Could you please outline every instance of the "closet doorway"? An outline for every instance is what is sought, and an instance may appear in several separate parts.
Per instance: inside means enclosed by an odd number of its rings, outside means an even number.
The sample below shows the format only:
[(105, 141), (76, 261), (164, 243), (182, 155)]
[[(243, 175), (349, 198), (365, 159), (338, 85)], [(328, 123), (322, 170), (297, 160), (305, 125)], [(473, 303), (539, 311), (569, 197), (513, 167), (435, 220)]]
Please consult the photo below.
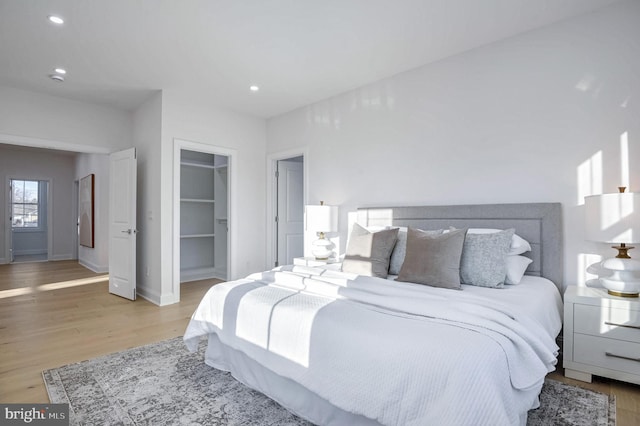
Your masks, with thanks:
[(50, 230), (49, 209), (49, 180), (25, 179), (11, 178), (9, 184), (10, 188), (9, 199), (10, 240), (9, 249), (9, 262), (14, 263), (47, 261), (49, 253)]
[(229, 156), (208, 152), (204, 152), (187, 149), (180, 149), (180, 205), (179, 209), (180, 267), (180, 283), (211, 278), (227, 280), (229, 215)]

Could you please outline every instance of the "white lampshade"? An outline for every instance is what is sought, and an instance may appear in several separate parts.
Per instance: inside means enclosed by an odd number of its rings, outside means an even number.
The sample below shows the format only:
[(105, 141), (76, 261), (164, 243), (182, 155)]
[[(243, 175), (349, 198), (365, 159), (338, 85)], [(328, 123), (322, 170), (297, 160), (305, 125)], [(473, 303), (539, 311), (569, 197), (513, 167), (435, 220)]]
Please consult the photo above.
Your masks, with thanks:
[(333, 232), (337, 231), (338, 215), (338, 208), (335, 206), (326, 206), (322, 201), (320, 205), (309, 205), (305, 206), (305, 230), (317, 233), (319, 238), (312, 243), (312, 253), (316, 259), (321, 260), (330, 259), (333, 255), (333, 251), (334, 245), (330, 240), (326, 239), (324, 234), (328, 232)]
[(338, 207), (334, 206), (330, 206), (322, 204), (320, 205), (305, 205), (305, 230), (315, 232), (337, 232)]
[(640, 243), (640, 193), (610, 193), (585, 197), (586, 238), (591, 241), (611, 243)]
[(640, 242), (640, 194), (619, 192), (585, 197), (585, 212), (586, 238), (591, 241), (620, 244), (612, 248), (618, 249), (618, 256), (603, 261), (600, 266), (605, 275), (599, 278), (600, 283), (613, 295), (618, 296), (637, 297), (640, 291), (640, 262), (632, 259), (628, 255), (627, 251), (633, 248), (625, 245)]

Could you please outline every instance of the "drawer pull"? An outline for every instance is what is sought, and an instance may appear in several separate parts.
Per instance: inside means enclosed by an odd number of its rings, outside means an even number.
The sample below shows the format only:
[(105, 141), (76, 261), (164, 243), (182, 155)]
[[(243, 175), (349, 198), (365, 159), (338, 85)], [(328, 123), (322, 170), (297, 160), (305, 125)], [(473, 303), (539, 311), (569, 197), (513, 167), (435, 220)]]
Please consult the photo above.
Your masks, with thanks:
[(605, 321), (604, 324), (606, 325), (622, 327), (635, 329), (639, 329), (640, 331), (640, 326), (636, 325), (623, 324), (615, 323), (609, 321)]
[(636, 358), (620, 355), (614, 354), (609, 352), (605, 352), (605, 355), (608, 356), (622, 359), (629, 360), (633, 361), (640, 362), (640, 358)]

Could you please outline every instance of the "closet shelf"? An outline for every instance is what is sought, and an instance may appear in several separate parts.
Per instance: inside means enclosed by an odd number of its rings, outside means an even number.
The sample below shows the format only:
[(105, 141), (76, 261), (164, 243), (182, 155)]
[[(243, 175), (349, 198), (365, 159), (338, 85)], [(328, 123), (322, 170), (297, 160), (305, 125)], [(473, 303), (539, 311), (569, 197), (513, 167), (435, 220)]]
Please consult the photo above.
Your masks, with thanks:
[(215, 234), (211, 233), (212, 234), (191, 234), (181, 235), (180, 237), (181, 239), (194, 238), (208, 238), (215, 237)]
[(215, 200), (211, 199), (207, 199), (187, 198), (181, 198), (181, 202), (200, 203), (215, 203)]
[(193, 161), (186, 160), (182, 160), (180, 165), (194, 167), (198, 167), (210, 169), (218, 169), (227, 168), (227, 165), (216, 165), (204, 163)]

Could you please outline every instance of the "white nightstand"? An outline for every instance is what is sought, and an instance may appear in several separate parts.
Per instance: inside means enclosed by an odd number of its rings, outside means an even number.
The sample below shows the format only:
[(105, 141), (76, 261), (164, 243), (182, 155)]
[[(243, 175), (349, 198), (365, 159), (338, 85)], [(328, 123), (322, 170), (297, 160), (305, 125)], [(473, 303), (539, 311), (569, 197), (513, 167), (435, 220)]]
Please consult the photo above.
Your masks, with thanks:
[(322, 266), (334, 263), (338, 262), (336, 259), (332, 258), (324, 260), (318, 260), (314, 257), (298, 257), (293, 260), (294, 265), (314, 267), (318, 266)]
[(563, 366), (567, 377), (591, 383), (592, 375), (596, 375), (633, 383), (640, 384), (640, 300), (636, 298), (625, 298), (608, 295), (606, 289), (570, 286), (565, 291), (564, 299)]

